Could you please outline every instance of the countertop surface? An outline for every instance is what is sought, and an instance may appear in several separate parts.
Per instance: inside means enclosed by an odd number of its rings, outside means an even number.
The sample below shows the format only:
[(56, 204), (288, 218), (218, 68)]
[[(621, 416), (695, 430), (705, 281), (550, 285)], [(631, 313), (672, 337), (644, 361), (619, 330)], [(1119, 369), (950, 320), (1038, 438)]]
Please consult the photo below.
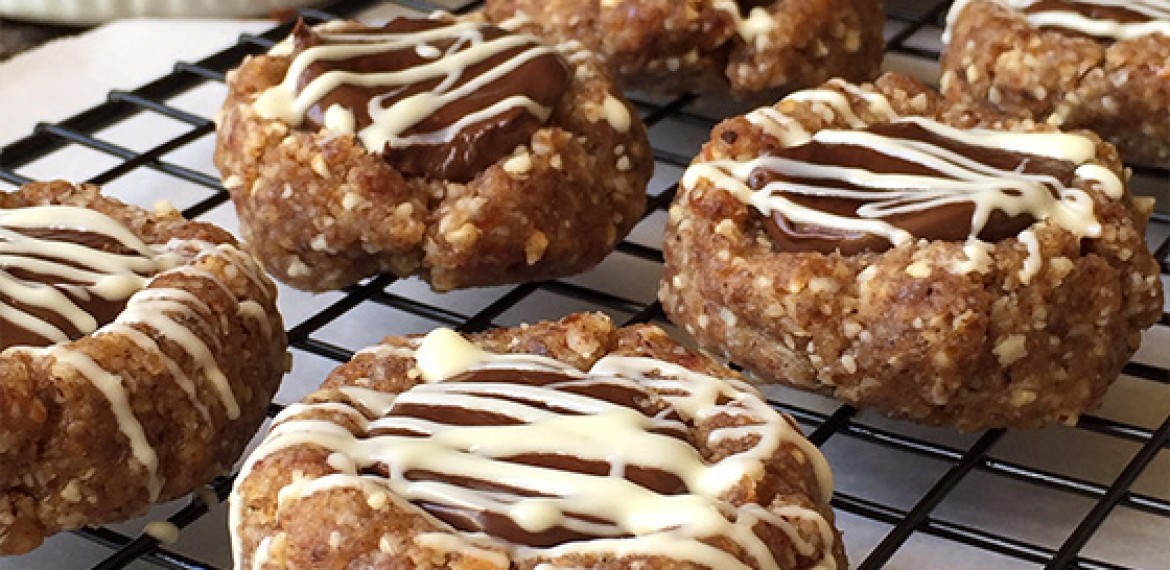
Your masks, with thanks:
[(80, 34), (89, 28), (84, 27), (51, 25), (0, 18), (0, 63), (16, 55), (56, 38)]

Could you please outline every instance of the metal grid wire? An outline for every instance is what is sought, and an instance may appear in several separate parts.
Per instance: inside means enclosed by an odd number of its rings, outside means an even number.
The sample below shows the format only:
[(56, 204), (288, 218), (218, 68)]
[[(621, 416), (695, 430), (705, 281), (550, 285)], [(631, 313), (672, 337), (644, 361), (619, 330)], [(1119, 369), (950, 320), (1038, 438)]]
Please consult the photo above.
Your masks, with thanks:
[[(1165, 315), (1146, 336), (1144, 348), (1126, 368), (1102, 412), (1081, 418), (1077, 425), (1020, 434), (996, 430), (966, 435), (890, 421), (784, 388), (771, 391), (774, 406), (796, 417), (834, 465), (839, 487), (833, 500), (856, 568), (958, 566), (961, 557), (982, 554), (980, 567), (1113, 568), (1155, 567), (1170, 563), (1170, 484), (1170, 316)], [(209, 83), (223, 85), (224, 75), (247, 55), (263, 52), (291, 30), (288, 22), (260, 35), (243, 35), (235, 45), (195, 63), (177, 63), (172, 72), (134, 91), (112, 91), (105, 102), (58, 124), (39, 124), (34, 133), (0, 150), (0, 181), (15, 186), (33, 177), (22, 173), (42, 157), (75, 146), (107, 156), (110, 167), (86, 178), (94, 184), (110, 184), (144, 170), (196, 189), (183, 198), (183, 214), (202, 218), (229, 201), (215, 174), (169, 158), (187, 145), (214, 136), (210, 113), (191, 113), (172, 103), (185, 93)], [(633, 296), (598, 285), (599, 279), (561, 280), (494, 289), (491, 301), (472, 305), (456, 297), (438, 296), (389, 276), (378, 276), (336, 294), (312, 297), (311, 311), (287, 330), (296, 362), (313, 361), (322, 371), (348, 359), (360, 345), (339, 341), (324, 331), (353, 313), (382, 310), (404, 318), (471, 332), (513, 321), (518, 307), (530, 304), (606, 311), (620, 322), (656, 322), (669, 327), (653, 295), (653, 282)], [(632, 94), (650, 131), (658, 165), (657, 190), (652, 183), (645, 225), (656, 232), (674, 193), (674, 182), (718, 119), (745, 110), (691, 96), (663, 99)], [(105, 569), (129, 567), (220, 568), (226, 562), (205, 560), (197, 550), (162, 545), (137, 525), (137, 531), (107, 527), (79, 529), (71, 537), (100, 547), (92, 560), (75, 560), (69, 566)], [(929, 76), (939, 56), (937, 37), (948, 0), (889, 0), (886, 67)], [(165, 519), (180, 528), (207, 523), (223, 525), (223, 503), (232, 481), (224, 476), (169, 510)], [(1167, 282), (1170, 230), (1166, 199), (1170, 171), (1138, 168), (1133, 185), (1138, 192), (1161, 196), (1149, 236)], [(145, 148), (106, 140), (103, 131), (141, 115), (156, 115), (180, 124), (172, 136)], [(658, 242), (651, 238), (620, 243), (615, 255), (657, 268), (663, 260)], [(299, 12), (311, 22), (349, 16), (376, 3), (350, 0)], [(1035, 496), (1036, 501), (1018, 509), (994, 500), (996, 488), (1012, 497)], [(891, 469), (911, 469), (916, 477), (882, 476)], [(428, 10), (434, 7), (421, 2), (398, 2), (410, 8)], [(1116, 519), (1124, 519), (1123, 535), (1110, 534)], [(1149, 547), (1143, 556), (1131, 557), (1134, 544)], [(1147, 536), (1135, 535), (1133, 528), (1150, 529)], [(545, 311), (542, 318), (556, 318), (562, 313)], [(934, 563), (922, 563), (919, 556), (933, 556)], [(478, 8), (473, 1), (455, 11)], [(1057, 459), (1033, 461), (1035, 454)], [(272, 404), (270, 417), (282, 407)]]

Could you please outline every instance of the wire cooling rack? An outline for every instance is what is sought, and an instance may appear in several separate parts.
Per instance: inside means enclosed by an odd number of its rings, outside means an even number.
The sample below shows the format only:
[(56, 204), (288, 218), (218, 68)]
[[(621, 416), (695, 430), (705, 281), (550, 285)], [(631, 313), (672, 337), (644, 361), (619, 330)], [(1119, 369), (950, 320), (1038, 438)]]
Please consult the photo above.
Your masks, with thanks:
[[(852, 564), (858, 568), (1170, 568), (1170, 316), (1164, 313), (1099, 409), (1073, 425), (1023, 432), (960, 433), (887, 420), (816, 396), (776, 387), (766, 389), (775, 406), (796, 418), (833, 463), (838, 485), (833, 501)], [(281, 286), (280, 295), (295, 364), (269, 415), (313, 389), (331, 368), (384, 335), (424, 331), (439, 325), (470, 331), (529, 320), (555, 318), (574, 310), (601, 310), (621, 322), (658, 322), (673, 331), (654, 298), (661, 264), (661, 231), (678, 176), (718, 120), (750, 108), (741, 103), (686, 96), (670, 99), (631, 94), (650, 133), (657, 161), (646, 218), (604, 263), (582, 276), (546, 282), (435, 295), (418, 281), (379, 276), (338, 292), (310, 296)], [(263, 52), (291, 30), (288, 22), (260, 35), (243, 35), (235, 45), (199, 61), (177, 63), (172, 72), (132, 91), (111, 91), (106, 102), (59, 123), (38, 125), (33, 133), (0, 150), (0, 184), (8, 186), (60, 176), (53, 170), (85, 154), (92, 170), (74, 173), (77, 180), (102, 184), (112, 195), (145, 205), (164, 198), (179, 206), (186, 215), (237, 228), (227, 195), (209, 158), (214, 139), (212, 118), (225, 92), (223, 76), (247, 55)], [(224, 476), (187, 498), (154, 508), (147, 516), (126, 523), (59, 534), (32, 555), (0, 559), (0, 568), (229, 568), (225, 505), (232, 478)], [(888, 0), (886, 67), (936, 83), (940, 25), (948, 0)], [(1170, 249), (1170, 171), (1138, 168), (1130, 185), (1137, 192), (1158, 197), (1157, 211), (1147, 234), (1168, 282)], [(381, 10), (374, 2), (344, 1), (298, 14), (313, 22)], [(479, 3), (454, 1), (439, 5), (401, 1), (395, 9), (472, 11)], [(163, 545), (150, 529), (164, 521), (183, 530), (175, 543)]]

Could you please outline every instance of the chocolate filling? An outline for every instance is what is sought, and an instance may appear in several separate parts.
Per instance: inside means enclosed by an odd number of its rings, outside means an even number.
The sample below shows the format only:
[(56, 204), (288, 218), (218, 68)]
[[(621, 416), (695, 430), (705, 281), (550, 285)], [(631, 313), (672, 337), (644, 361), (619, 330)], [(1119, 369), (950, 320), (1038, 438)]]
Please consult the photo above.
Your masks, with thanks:
[[(92, 283), (65, 280), (53, 275), (41, 273), (31, 268), (29, 262), (48, 261), (81, 268), (75, 261), (53, 256), (51, 250), (34, 253), (5, 253), (10, 260), (0, 260), (0, 274), (4, 274), (4, 279), (20, 282), (18, 286), (34, 288), (51, 287), (69, 297), (76, 306), (94, 317), (99, 327), (113, 321), (125, 308), (127, 298), (106, 299), (87, 289)], [(93, 332), (80, 330), (66, 318), (58, 308), (40, 306), (22, 302), (0, 288), (0, 304), (9, 307), (0, 312), (0, 350), (13, 346), (30, 346), (39, 347), (51, 345), (54, 341), (18, 324), (13, 318), (22, 313), (31, 318), (44, 321), (62, 331), (71, 341)], [(93, 250), (137, 257), (137, 252), (128, 250), (117, 241), (105, 235), (77, 230), (53, 228), (7, 228), (25, 237), (80, 245)]]
[[(1103, 5), (1087, 2), (1071, 2), (1063, 0), (1041, 0), (1022, 9), (1025, 14), (1034, 14), (1050, 12), (1064, 12), (1075, 13), (1093, 20), (1110, 21), (1124, 24), (1149, 22), (1154, 20), (1149, 15), (1120, 6)], [(1058, 29), (1069, 34), (1085, 37), (1095, 37), (1081, 30), (1055, 25), (1044, 25), (1048, 29)], [(1107, 40), (1111, 42), (1111, 38), (1095, 38)]]
[(1104, 20), (1122, 23), (1134, 23), (1147, 22), (1153, 19), (1140, 12), (1130, 10), (1122, 6), (1103, 5), (1086, 2), (1070, 2), (1063, 0), (1041, 0), (1026, 7), (1023, 11), (1030, 14), (1046, 12), (1072, 12), (1094, 20)]
[[(488, 509), (471, 509), (421, 500), (414, 503), (459, 530), (485, 533), (514, 543), (537, 547), (552, 546), (570, 541), (627, 536), (614, 522), (579, 513), (564, 512), (564, 518), (588, 522), (589, 533), (560, 524), (537, 530), (521, 528), (507, 513)], [(515, 369), (482, 369), (461, 374), (447, 382), (508, 383), (547, 386), (558, 383), (553, 389), (581, 395), (632, 409), (647, 417), (654, 417), (659, 411), (648, 394), (630, 386), (593, 382), (573, 383), (573, 378), (555, 372)], [(531, 452), (497, 459), (502, 461), (553, 470), (600, 476), (618, 476), (659, 494), (674, 495), (688, 493), (686, 485), (678, 475), (661, 469), (638, 465), (613, 466), (610, 462), (586, 459), (566, 454)], [(410, 403), (405, 405), (395, 404), (388, 415), (430, 419), (452, 426), (490, 426), (515, 424), (515, 419), (456, 407)], [(530, 497), (546, 496), (501, 482), (424, 470), (410, 470), (403, 474), (410, 481), (437, 481), (487, 493), (502, 493)], [(692, 444), (689, 434), (676, 432), (663, 434)], [(525, 399), (524, 403), (556, 412), (552, 405)], [(379, 466), (371, 471), (378, 473), (389, 473), (389, 466)], [(672, 410), (666, 419), (678, 419)]]
[[(380, 151), (387, 162), (406, 175), (465, 182), (527, 141), (544, 121), (521, 107), (511, 106), (487, 119), (465, 126), (448, 142), (441, 144), (418, 144), (369, 150)], [(559, 55), (550, 52), (537, 55), (468, 94), (441, 107), (401, 133), (403, 137), (442, 130), (451, 127), (464, 117), (513, 97), (525, 97), (546, 108), (554, 107), (567, 89), (571, 75), (568, 65)], [(486, 73), (539, 44), (531, 41), (470, 63), (452, 74), (403, 84), (363, 86), (349, 81), (334, 89), (308, 109), (304, 121), (316, 130), (324, 126), (326, 111), (335, 104), (353, 112), (357, 132), (371, 124), (370, 105), (386, 108), (409, 97), (437, 90), (452, 91)], [(338, 59), (319, 59), (310, 64), (298, 80), (298, 91), (323, 74), (337, 71), (359, 74), (402, 72), (448, 58), (473, 48), (476, 44), (506, 36), (510, 32), (484, 23), (477, 28), (482, 39), (450, 38), (424, 44), (411, 42), (409, 47)], [(320, 32), (299, 24), (294, 33), (297, 54), (316, 45), (358, 44), (378, 40), (378, 36), (415, 33), (451, 26), (449, 22), (430, 19), (397, 18), (380, 27), (363, 27)]]
[[(896, 122), (872, 126), (864, 130), (888, 137), (921, 141), (944, 148), (975, 161), (1001, 170), (1050, 175), (1067, 187), (1072, 181), (1075, 165), (1068, 161), (967, 144), (937, 135), (913, 123)], [(882, 198), (883, 190), (858, 186), (839, 180), (808, 179), (758, 167), (747, 180), (751, 188), (758, 190), (775, 181), (784, 197), (804, 207), (841, 216), (863, 219), (857, 212), (860, 207)], [(795, 223), (778, 211), (762, 219), (778, 250), (791, 251), (839, 252), (848, 256), (865, 251), (880, 252), (893, 246), (885, 237), (861, 232), (849, 232), (809, 224)], [(826, 143), (815, 141), (774, 151), (771, 155), (815, 164), (857, 168), (879, 173), (921, 175), (943, 178), (947, 176), (921, 164), (884, 154), (866, 146)], [(975, 207), (969, 200), (905, 213), (893, 214), (879, 219), (905, 230), (917, 237), (932, 240), (963, 241), (970, 235)], [(982, 240), (992, 242), (1016, 235), (1037, 220), (1027, 213), (1011, 215), (995, 209), (977, 235)], [(782, 184), (787, 181), (830, 188), (856, 190), (873, 194), (873, 200), (784, 192)]]

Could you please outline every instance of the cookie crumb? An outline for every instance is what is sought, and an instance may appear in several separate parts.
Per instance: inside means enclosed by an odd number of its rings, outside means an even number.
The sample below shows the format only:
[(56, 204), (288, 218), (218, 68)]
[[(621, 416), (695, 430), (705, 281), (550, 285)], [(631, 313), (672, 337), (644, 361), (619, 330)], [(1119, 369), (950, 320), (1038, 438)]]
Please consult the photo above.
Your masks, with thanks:
[(326, 163), (323, 155), (317, 154), (310, 160), (310, 166), (313, 171), (321, 177), (327, 179), (333, 178)]
[(537, 263), (543, 256), (550, 242), (547, 237), (542, 231), (535, 231), (530, 234), (525, 243), (525, 251), (527, 263), (530, 265)]
[(1019, 334), (1014, 334), (1000, 340), (993, 349), (993, 352), (997, 358), (1001, 366), (1009, 366), (1023, 358), (1027, 355), (1026, 340), (1026, 336)]
[(922, 279), (929, 278), (932, 273), (931, 267), (927, 262), (919, 261), (911, 264), (906, 267), (905, 272), (906, 274), (918, 279)]

